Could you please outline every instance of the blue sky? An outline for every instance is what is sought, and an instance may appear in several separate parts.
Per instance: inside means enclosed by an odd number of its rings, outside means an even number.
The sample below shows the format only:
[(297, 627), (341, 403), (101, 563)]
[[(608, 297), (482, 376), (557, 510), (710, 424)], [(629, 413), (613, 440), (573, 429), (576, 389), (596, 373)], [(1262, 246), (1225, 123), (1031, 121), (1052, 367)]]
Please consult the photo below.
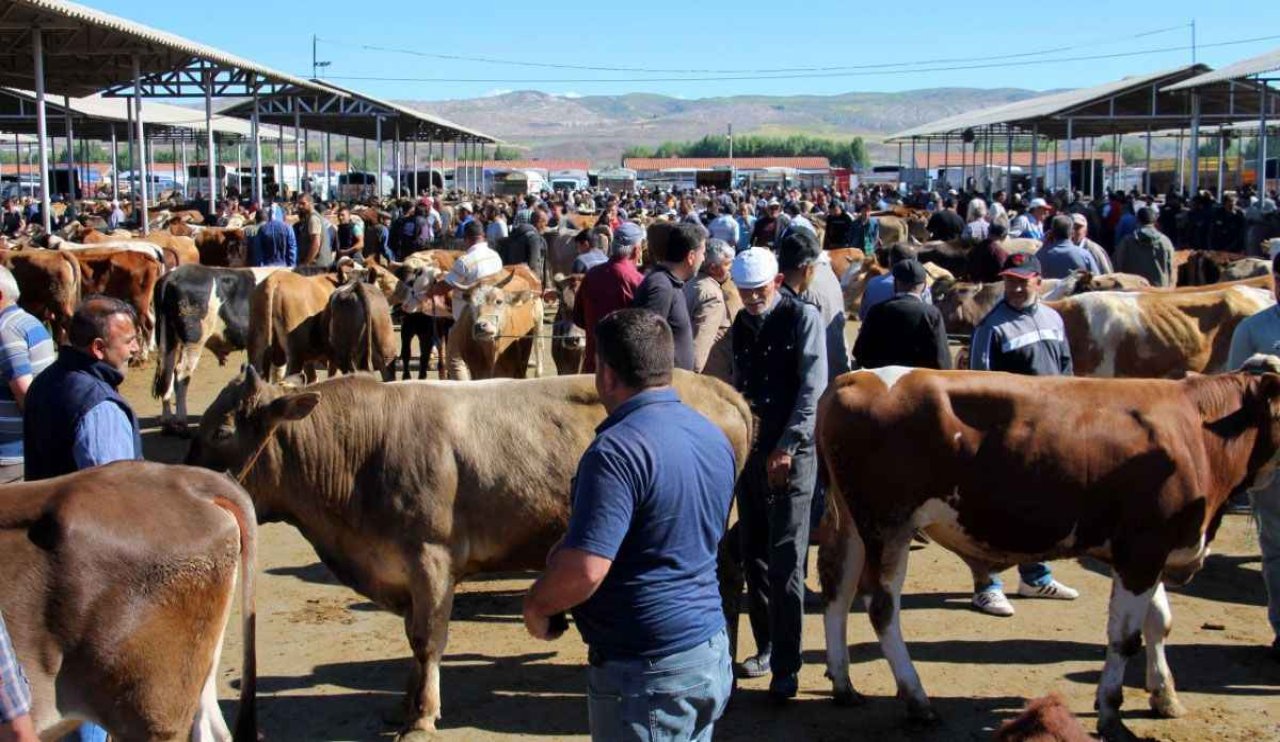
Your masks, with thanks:
[[(1280, 47), (1280, 3), (1169, 0), (1156, 4), (1136, 2), (1073, 2), (1065, 13), (1055, 4), (983, 3), (971, 13), (963, 5), (739, 0), (733, 3), (657, 0), (628, 3), (519, 2), (459, 3), (383, 0), (368, 3), (322, 0), (287, 5), (269, 0), (224, 0), (212, 3), (165, 3), (112, 0), (84, 0), (95, 7), (223, 49), (291, 73), (310, 76), (312, 33), (320, 36), (320, 58), (333, 62), (321, 75), (380, 97), (429, 100), (472, 97), (508, 90), (535, 89), (563, 95), (656, 93), (689, 98), (744, 94), (832, 94), (854, 91), (895, 91), (944, 86), (1051, 88), (1077, 87), (1190, 63), (1191, 49), (1105, 59), (1078, 59), (1191, 45), (1191, 19), (1197, 23), (1198, 60), (1216, 67)], [(480, 57), (539, 64), (614, 68), (620, 71), (572, 69), (434, 58), (422, 54)], [(1226, 46), (1211, 45), (1260, 37), (1276, 38)], [(416, 51), (418, 55), (364, 48), (370, 46)]]

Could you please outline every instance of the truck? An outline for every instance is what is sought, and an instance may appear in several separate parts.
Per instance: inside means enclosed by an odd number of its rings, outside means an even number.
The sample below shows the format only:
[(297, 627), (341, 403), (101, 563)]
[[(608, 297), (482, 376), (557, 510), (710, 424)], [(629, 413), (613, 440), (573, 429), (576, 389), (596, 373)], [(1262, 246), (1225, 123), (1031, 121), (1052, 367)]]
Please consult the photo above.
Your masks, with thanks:
[(496, 176), (494, 182), (494, 194), (502, 196), (521, 196), (539, 193), (547, 188), (547, 183), (541, 173), (535, 170), (513, 170), (503, 174)]
[(598, 175), (598, 186), (614, 193), (629, 192), (636, 190), (637, 176), (636, 170), (619, 167), (600, 171)]
[[(198, 199), (207, 198), (210, 192), (208, 166), (204, 164), (196, 164), (187, 166), (186, 192), (189, 198)], [(228, 187), (239, 187), (239, 174), (234, 170), (220, 164), (215, 166), (215, 176), (214, 193), (215, 197), (220, 198), (225, 194)]]
[(550, 186), (552, 190), (557, 191), (565, 190), (570, 191), (584, 190), (590, 187), (590, 179), (586, 170), (559, 170), (550, 172)]

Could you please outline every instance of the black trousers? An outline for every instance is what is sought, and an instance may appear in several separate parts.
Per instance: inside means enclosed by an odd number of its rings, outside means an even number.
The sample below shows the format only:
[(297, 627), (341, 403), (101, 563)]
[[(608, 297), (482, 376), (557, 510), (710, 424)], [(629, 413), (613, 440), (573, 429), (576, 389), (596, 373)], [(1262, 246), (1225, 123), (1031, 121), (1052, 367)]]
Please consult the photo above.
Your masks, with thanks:
[(749, 617), (758, 652), (771, 654), (771, 670), (775, 676), (794, 674), (800, 669), (804, 587), (804, 571), (809, 539), (810, 513), (816, 475), (816, 456), (811, 445), (797, 451), (786, 487), (775, 490), (769, 487), (766, 471), (767, 451), (752, 453), (739, 480), (738, 507), (741, 556), (747, 585)]

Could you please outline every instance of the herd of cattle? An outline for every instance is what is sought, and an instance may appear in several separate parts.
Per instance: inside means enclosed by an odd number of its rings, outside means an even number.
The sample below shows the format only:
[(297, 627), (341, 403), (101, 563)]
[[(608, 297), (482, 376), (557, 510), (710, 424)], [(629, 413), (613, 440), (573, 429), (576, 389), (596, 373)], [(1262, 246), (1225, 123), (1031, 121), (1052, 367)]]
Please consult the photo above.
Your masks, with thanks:
[[(172, 213), (145, 238), (82, 229), (6, 247), (0, 254), (23, 288), (22, 304), (61, 333), (78, 299), (92, 292), (118, 296), (136, 306), (148, 350), (159, 350), (154, 387), (169, 427), (186, 431), (186, 390), (205, 347), (223, 362), (240, 349), (250, 361), (201, 416), (186, 463), (236, 474), (238, 482), (196, 470), (130, 462), (0, 490), (3, 609), (18, 648), (42, 647), (27, 670), (37, 697), (36, 720), (48, 734), (92, 718), (123, 739), (230, 739), (217, 705), (215, 674), (239, 563), (246, 635), (238, 739), (253, 739), (253, 573), (257, 522), (285, 521), (299, 528), (327, 567), (348, 586), (404, 619), (415, 664), (408, 694), (408, 735), (433, 730), (441, 714), (439, 670), (455, 586), (483, 572), (538, 568), (567, 523), (572, 470), (605, 414), (590, 378), (581, 375), (582, 335), (569, 318), (581, 276), (570, 275), (572, 232), (549, 237), (550, 287), (520, 264), (470, 291), (458, 313), (441, 281), (460, 252), (441, 248), (412, 254), (396, 265), (345, 263), (329, 270), (232, 267), (244, 253), (242, 229), (193, 226)], [(1118, 716), (1124, 661), (1145, 645), (1151, 706), (1162, 716), (1182, 713), (1163, 651), (1170, 615), (1162, 584), (1188, 580), (1203, 562), (1229, 496), (1271, 471), (1280, 441), (1280, 375), (1232, 373), (1177, 379), (1191, 372), (1223, 372), (1231, 333), (1240, 320), (1274, 303), (1268, 278), (1234, 256), (1195, 254), (1181, 261), (1226, 282), (1155, 290), (1136, 277), (1076, 275), (1045, 285), (1046, 296), (1065, 321), (1078, 375), (1092, 377), (1051, 379), (899, 369), (856, 372), (836, 380), (820, 405), (818, 439), (830, 480), (831, 518), (818, 556), (826, 607), (827, 666), (837, 702), (854, 703), (845, 633), (849, 606), (860, 593), (912, 716), (933, 716), (903, 640), (897, 612), (911, 537), (920, 530), (973, 565), (999, 566), (1078, 554), (1099, 557), (1115, 565), (1106, 661), (1098, 692), (1100, 730), (1109, 738), (1128, 738)], [(957, 245), (920, 244), (949, 330), (963, 335), (999, 297), (996, 288), (966, 283)], [(301, 385), (284, 374), (367, 370), (392, 378), (396, 357), (409, 378), (409, 342), (420, 338), (419, 378), (435, 354), (443, 378), (480, 379), (541, 375), (538, 338), (549, 302), (556, 303), (552, 350), (557, 378), (458, 385), (426, 380), (387, 384), (360, 374)], [(677, 393), (726, 432), (742, 467), (751, 440), (753, 416), (741, 396), (720, 380), (678, 371)], [(830, 252), (852, 313), (869, 278), (886, 270), (877, 258), (848, 248)], [(913, 215), (883, 215), (886, 239), (913, 240), (923, 223)], [(726, 556), (721, 562), (726, 614), (737, 624), (738, 574)], [(649, 224), (649, 259), (661, 259), (665, 225)], [(395, 347), (392, 308), (400, 308), (403, 347)]]

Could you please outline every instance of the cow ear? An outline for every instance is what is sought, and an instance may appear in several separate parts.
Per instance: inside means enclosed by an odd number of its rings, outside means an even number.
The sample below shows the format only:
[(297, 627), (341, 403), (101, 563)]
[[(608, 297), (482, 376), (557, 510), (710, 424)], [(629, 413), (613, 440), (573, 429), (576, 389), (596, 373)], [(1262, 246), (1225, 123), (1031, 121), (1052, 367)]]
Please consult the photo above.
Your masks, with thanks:
[(287, 377), (281, 382), (280, 386), (285, 389), (290, 390), (299, 389), (306, 386), (306, 379), (304, 375), (298, 372)]
[(272, 401), (268, 408), (268, 417), (271, 422), (282, 421), (297, 421), (305, 418), (316, 408), (322, 396), (318, 393), (310, 391), (282, 396)]
[(549, 303), (558, 300), (558, 295), (556, 289), (545, 289), (542, 293), (542, 297), (543, 301)]

